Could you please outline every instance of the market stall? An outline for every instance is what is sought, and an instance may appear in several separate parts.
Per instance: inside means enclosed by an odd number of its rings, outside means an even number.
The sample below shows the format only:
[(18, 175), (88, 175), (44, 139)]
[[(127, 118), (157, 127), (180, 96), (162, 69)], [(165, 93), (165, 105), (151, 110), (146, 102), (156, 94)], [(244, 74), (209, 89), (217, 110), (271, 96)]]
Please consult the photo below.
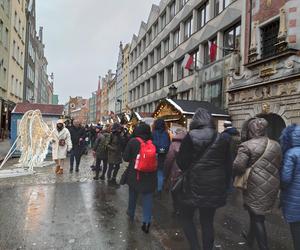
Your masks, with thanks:
[(195, 112), (199, 108), (203, 108), (212, 114), (214, 121), (215, 125), (219, 132), (223, 131), (223, 125), (224, 121), (229, 119), (229, 115), (223, 110), (219, 108), (208, 102), (202, 101), (179, 100), (166, 98), (160, 101), (153, 114), (154, 119), (162, 118), (167, 122), (169, 127), (172, 128), (172, 126), (177, 126), (179, 125), (188, 128), (193, 116)]

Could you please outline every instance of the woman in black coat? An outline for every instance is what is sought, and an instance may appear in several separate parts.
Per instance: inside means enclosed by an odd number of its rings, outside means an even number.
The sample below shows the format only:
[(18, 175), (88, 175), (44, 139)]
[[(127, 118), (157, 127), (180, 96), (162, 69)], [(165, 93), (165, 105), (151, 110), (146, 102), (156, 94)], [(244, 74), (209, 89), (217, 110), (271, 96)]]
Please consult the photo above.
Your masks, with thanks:
[(226, 191), (230, 182), (229, 145), (229, 141), (221, 137), (215, 129), (213, 123), (212, 118), (208, 111), (200, 108), (196, 112), (190, 126), (190, 131), (183, 140), (176, 159), (178, 165), (184, 174), (183, 189), (179, 197), (180, 203), (180, 218), (186, 236), (190, 243), (191, 249), (200, 249), (200, 245), (198, 240), (197, 231), (193, 221), (194, 214), (198, 209), (200, 214), (200, 222), (202, 229), (203, 250), (209, 250), (213, 249), (214, 243), (214, 230), (213, 226), (214, 216), (217, 208), (224, 206), (226, 202)]
[(151, 140), (151, 130), (150, 126), (144, 123), (140, 123), (135, 129), (134, 134), (134, 138), (130, 139), (125, 149), (123, 156), (124, 161), (129, 162), (127, 179), (126, 183), (128, 184), (129, 188), (129, 201), (127, 214), (133, 222), (134, 218), (135, 212), (138, 195), (141, 194), (143, 199), (143, 222), (142, 229), (145, 233), (149, 232), (152, 214), (153, 194), (155, 192), (157, 181), (157, 172), (143, 173), (145, 172), (140, 172), (138, 177), (137, 172), (134, 168), (136, 158), (140, 150), (140, 142), (135, 138), (138, 137), (145, 141)]

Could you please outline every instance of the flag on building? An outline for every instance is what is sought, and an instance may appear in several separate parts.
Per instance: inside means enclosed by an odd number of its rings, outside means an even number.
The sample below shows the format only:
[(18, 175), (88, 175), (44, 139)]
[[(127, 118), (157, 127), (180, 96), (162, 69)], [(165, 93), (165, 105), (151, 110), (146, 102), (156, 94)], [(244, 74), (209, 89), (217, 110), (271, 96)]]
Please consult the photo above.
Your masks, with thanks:
[(210, 59), (211, 63), (212, 62), (216, 60), (217, 50), (217, 44), (213, 41), (208, 41), (209, 45)]
[(188, 70), (191, 70), (194, 62), (193, 55), (187, 54), (186, 54), (183, 61), (182, 66), (184, 68)]

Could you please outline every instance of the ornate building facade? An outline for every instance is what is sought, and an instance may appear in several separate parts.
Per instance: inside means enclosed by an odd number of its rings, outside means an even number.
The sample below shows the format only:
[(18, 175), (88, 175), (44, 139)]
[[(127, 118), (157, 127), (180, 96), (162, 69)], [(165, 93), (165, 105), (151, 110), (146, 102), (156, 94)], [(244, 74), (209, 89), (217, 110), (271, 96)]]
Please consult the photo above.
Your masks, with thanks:
[(294, 123), (300, 123), (300, 52), (300, 8), (298, 0), (282, 0), (278, 1), (266, 0), (259, 0), (255, 1), (245, 1), (244, 11), (245, 27), (243, 35), (245, 37), (244, 42), (245, 50), (241, 54), (243, 59), (241, 68), (241, 72), (237, 72), (233, 69), (230, 74), (229, 81), (229, 101), (228, 109), (236, 126), (241, 129), (246, 126), (248, 121), (252, 118), (257, 117), (263, 117), (267, 119), (270, 125), (269, 134), (273, 139), (278, 139), (283, 128), (287, 125)]

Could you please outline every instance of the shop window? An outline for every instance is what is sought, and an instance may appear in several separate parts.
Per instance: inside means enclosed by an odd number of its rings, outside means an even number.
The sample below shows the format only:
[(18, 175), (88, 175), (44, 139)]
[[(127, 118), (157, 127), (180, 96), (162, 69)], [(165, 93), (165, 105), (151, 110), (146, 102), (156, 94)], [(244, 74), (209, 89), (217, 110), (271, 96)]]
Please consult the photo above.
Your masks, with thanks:
[(276, 54), (276, 44), (278, 43), (278, 39), (279, 25), (279, 20), (276, 20), (266, 25), (261, 28), (261, 41), (262, 45), (261, 52), (262, 58), (264, 58), (272, 56)]
[(184, 27), (184, 40), (187, 40), (192, 34), (192, 27), (193, 19), (191, 16), (186, 22), (185, 20)]
[(200, 29), (209, 21), (210, 17), (209, 1), (207, 1), (198, 9), (197, 22), (197, 26), (198, 30)]
[(224, 32), (224, 55), (227, 55), (231, 53), (235, 50), (239, 50), (240, 48), (241, 31), (241, 27), (240, 23), (238, 23)]
[(173, 49), (174, 49), (179, 45), (180, 39), (180, 30), (178, 27), (178, 29), (174, 31), (173, 38)]

